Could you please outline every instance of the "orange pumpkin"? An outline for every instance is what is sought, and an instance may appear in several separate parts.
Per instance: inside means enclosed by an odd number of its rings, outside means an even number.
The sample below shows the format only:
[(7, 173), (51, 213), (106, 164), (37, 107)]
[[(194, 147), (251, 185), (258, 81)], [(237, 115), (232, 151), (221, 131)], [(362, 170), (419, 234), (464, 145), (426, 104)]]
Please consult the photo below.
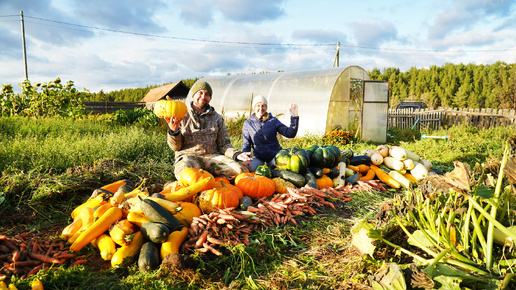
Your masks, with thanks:
[(248, 196), (253, 199), (270, 196), (274, 194), (276, 187), (274, 182), (270, 179), (264, 176), (255, 175), (254, 173), (240, 173), (235, 179), (235, 186), (241, 189), (244, 195)]
[(179, 179), (184, 186), (189, 186), (194, 184), (203, 179), (208, 177), (212, 177), (212, 180), (200, 191), (211, 189), (217, 186), (215, 179), (211, 173), (202, 169), (192, 168), (186, 168), (180, 173), (180, 177)]
[(167, 95), (167, 100), (160, 100), (155, 104), (154, 108), (154, 112), (158, 118), (164, 118), (168, 121), (171, 118), (183, 119), (187, 113), (187, 107), (185, 103), (180, 101), (175, 101), (171, 99)]
[(203, 191), (194, 196), (194, 203), (205, 213), (209, 213), (217, 208), (221, 209), (234, 207), (238, 207), (241, 194), (243, 197), (242, 191), (238, 188), (231, 185), (227, 185), (221, 181), (222, 187), (218, 187)]
[(231, 182), (225, 177), (215, 177), (216, 185), (217, 183), (216, 187), (220, 187), (221, 186), (220, 181), (222, 181), (226, 183), (227, 184), (231, 184)]
[(332, 179), (325, 175), (321, 176), (323, 177), (317, 179), (316, 181), (319, 189), (321, 189), (331, 187), (333, 186), (333, 182)]

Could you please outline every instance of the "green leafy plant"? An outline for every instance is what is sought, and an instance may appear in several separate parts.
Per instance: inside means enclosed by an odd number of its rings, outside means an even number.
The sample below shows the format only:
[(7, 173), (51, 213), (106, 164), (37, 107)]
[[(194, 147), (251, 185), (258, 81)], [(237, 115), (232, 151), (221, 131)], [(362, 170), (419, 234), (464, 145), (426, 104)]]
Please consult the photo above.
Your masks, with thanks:
[(157, 127), (160, 123), (160, 119), (152, 112), (154, 111), (144, 108), (136, 108), (132, 110), (119, 110), (114, 113), (111, 118), (113, 122), (118, 124), (125, 125), (137, 124), (150, 127)]
[(11, 85), (4, 84), (0, 96), (0, 110), (1, 116), (17, 116), (40, 117), (58, 116), (63, 117), (76, 117), (84, 114), (84, 107), (83, 102), (89, 92), (79, 92), (74, 86), (74, 81), (68, 81), (64, 86), (59, 78), (54, 79), (56, 80), (46, 83), (36, 83), (32, 84), (28, 79), (19, 84), (21, 88), (21, 94), (15, 94)]

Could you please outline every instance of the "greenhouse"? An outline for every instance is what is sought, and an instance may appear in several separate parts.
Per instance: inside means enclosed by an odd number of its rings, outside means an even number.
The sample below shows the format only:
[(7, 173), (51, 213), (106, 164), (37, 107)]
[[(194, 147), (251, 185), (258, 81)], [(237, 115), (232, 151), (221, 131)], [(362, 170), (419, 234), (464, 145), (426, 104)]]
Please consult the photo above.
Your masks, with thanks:
[[(252, 111), (251, 105), (253, 97), (257, 95), (263, 95), (268, 101), (268, 111), (285, 124), (289, 125), (289, 106), (293, 103), (298, 104), (300, 120), (298, 136), (309, 134), (320, 134), (330, 131), (337, 126), (354, 132), (358, 130), (362, 139), (382, 142), (386, 142), (386, 133), (388, 102), (388, 84), (383, 82), (371, 82), (368, 73), (363, 69), (357, 66), (351, 66), (344, 68), (338, 68), (243, 75), (211, 76), (200, 79), (209, 83), (213, 90), (213, 96), (210, 103), (216, 110), (227, 118), (232, 118), (251, 115)], [(363, 114), (369, 117), (364, 121)], [(190, 93), (186, 99), (191, 99)]]

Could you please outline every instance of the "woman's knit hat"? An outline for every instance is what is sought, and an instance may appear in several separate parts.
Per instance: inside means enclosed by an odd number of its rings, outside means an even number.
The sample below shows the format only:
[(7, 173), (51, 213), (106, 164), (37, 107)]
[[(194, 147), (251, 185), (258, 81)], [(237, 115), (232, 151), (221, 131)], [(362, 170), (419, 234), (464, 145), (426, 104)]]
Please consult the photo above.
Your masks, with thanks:
[(261, 95), (258, 95), (254, 97), (252, 103), (252, 108), (254, 108), (257, 103), (263, 103), (267, 105), (268, 105), (268, 102), (265, 97)]
[(190, 95), (193, 96), (199, 91), (201, 90), (205, 90), (209, 92), (212, 97), (212, 89), (210, 85), (206, 82), (202, 81), (197, 81), (192, 87), (190, 90)]

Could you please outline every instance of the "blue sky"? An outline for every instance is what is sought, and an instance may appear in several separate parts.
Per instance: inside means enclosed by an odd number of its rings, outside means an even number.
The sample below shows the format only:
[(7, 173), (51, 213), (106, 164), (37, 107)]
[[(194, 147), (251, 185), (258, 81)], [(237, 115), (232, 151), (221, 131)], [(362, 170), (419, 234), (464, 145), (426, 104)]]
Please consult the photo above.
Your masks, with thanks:
[(405, 71), (413, 67), (421, 68), (448, 63), (461, 63), (490, 64), (498, 61), (516, 63), (516, 2), (507, 0), (452, 0), (418, 1), (408, 0), (374, 1), (323, 0), (317, 1), (295, 0), (102, 0), (75, 1), (61, 0), (0, 0), (0, 84), (11, 84), (19, 92), (18, 83), (24, 80), (20, 11), (24, 12), (29, 80), (33, 82), (49, 82), (60, 76), (62, 81), (73, 80), (79, 89), (85, 88), (92, 92), (117, 90), (158, 85), (190, 78), (217, 75), (320, 69), (333, 67), (338, 42), (340, 42), (340, 67), (357, 65), (369, 71), (375, 68), (395, 67)]

